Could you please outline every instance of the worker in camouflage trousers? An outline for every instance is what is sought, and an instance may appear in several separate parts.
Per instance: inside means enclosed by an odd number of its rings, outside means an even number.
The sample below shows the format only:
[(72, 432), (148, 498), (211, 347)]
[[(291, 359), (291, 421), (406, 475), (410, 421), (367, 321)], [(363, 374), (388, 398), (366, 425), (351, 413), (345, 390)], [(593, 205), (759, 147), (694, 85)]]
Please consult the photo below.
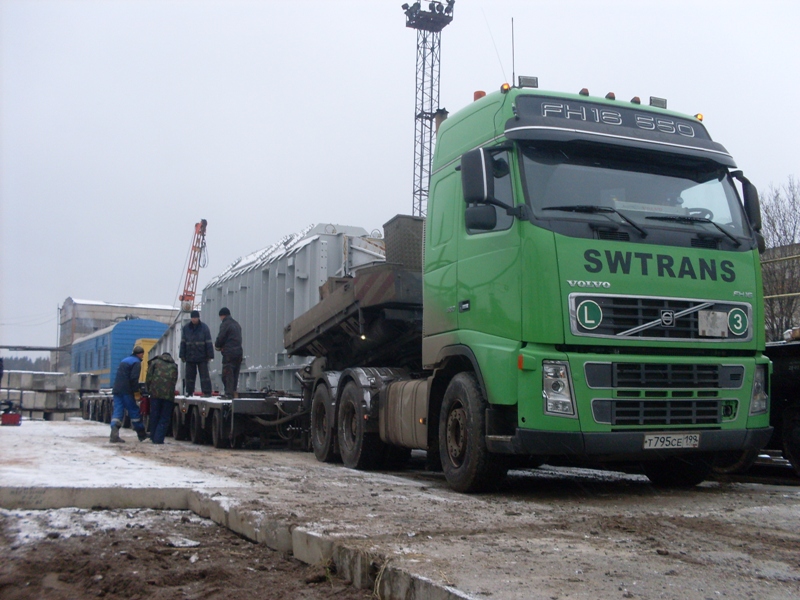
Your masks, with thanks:
[(214, 346), (222, 353), (222, 378), (226, 397), (231, 398), (238, 397), (237, 388), (240, 368), (243, 360), (242, 331), (240, 325), (231, 316), (230, 310), (226, 307), (222, 307), (219, 312), (221, 322), (219, 331)]
[(200, 312), (194, 309), (190, 314), (190, 321), (183, 326), (180, 347), (179, 358), (185, 363), (185, 395), (191, 397), (194, 393), (196, 377), (199, 372), (202, 395), (211, 397), (212, 387), (208, 364), (214, 357), (214, 350), (210, 331), (208, 325), (200, 321)]
[(175, 389), (178, 377), (178, 367), (171, 355), (166, 352), (154, 358), (149, 360), (146, 379), (148, 395), (150, 399), (150, 428), (152, 444), (162, 444), (169, 428), (174, 407)]
[(140, 385), (139, 380), (141, 372), (141, 364), (145, 352), (143, 348), (137, 345), (133, 349), (132, 354), (121, 361), (116, 374), (112, 391), (113, 397), (113, 410), (111, 422), (111, 428), (110, 443), (121, 443), (125, 441), (119, 435), (125, 411), (129, 414), (132, 426), (137, 434), (139, 441), (148, 439), (135, 396), (140, 394)]

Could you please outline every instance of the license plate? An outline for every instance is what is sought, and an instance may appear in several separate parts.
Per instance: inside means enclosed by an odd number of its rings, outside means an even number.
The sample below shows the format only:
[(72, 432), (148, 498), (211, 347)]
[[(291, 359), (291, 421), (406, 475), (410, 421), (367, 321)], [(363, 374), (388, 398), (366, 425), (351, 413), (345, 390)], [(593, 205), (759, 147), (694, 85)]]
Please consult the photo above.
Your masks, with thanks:
[(666, 433), (664, 434), (649, 434), (644, 436), (643, 449), (668, 449), (695, 448), (699, 448), (700, 437), (700, 433)]

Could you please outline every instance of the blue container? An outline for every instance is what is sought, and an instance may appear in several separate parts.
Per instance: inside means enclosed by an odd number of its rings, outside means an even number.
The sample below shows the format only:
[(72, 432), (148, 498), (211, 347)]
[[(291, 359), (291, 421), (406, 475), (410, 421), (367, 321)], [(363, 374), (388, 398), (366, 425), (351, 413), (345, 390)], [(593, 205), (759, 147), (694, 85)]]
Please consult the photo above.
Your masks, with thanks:
[(99, 376), (99, 384), (101, 388), (111, 388), (119, 364), (123, 359), (131, 354), (136, 341), (143, 338), (153, 338), (158, 339), (167, 330), (167, 325), (158, 321), (146, 319), (130, 319), (97, 331), (75, 341), (72, 345), (72, 373), (91, 373)]

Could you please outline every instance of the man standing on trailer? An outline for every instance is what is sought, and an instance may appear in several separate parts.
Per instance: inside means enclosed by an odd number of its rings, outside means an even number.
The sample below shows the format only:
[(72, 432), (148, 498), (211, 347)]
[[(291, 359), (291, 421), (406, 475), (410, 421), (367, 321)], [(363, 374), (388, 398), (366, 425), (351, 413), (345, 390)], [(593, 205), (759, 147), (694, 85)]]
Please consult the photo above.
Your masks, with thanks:
[(151, 440), (153, 444), (162, 444), (169, 428), (174, 405), (175, 389), (178, 377), (178, 368), (170, 353), (164, 353), (148, 361), (147, 377), (146, 381), (148, 394), (150, 398), (150, 422)]
[(196, 378), (199, 371), (201, 388), (203, 396), (211, 396), (212, 386), (209, 371), (208, 362), (214, 358), (214, 350), (209, 327), (200, 320), (200, 312), (193, 309), (190, 314), (190, 321), (183, 327), (179, 353), (179, 357), (185, 364), (185, 396), (193, 396)]
[(239, 373), (243, 357), (242, 336), (241, 327), (231, 316), (230, 310), (226, 307), (222, 307), (219, 312), (221, 323), (219, 332), (214, 345), (222, 354), (222, 378), (226, 397), (231, 398), (238, 397), (237, 389)]
[(113, 412), (111, 422), (111, 433), (109, 441), (113, 443), (123, 443), (124, 441), (119, 434), (125, 411), (129, 414), (132, 426), (137, 434), (139, 441), (145, 441), (147, 437), (138, 406), (133, 395), (140, 392), (140, 386), (139, 382), (142, 360), (145, 352), (143, 348), (137, 345), (133, 349), (132, 354), (121, 361), (117, 371), (112, 391), (113, 397)]

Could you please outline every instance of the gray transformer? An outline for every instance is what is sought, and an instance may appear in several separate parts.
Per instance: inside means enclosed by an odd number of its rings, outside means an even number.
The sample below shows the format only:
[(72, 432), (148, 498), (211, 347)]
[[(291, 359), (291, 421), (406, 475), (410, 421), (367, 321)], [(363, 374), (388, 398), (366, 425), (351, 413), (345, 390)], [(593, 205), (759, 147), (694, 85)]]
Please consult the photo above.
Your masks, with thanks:
[[(242, 327), (244, 354), (238, 388), (240, 392), (268, 390), (300, 394), (301, 388), (294, 374), (310, 362), (308, 357), (290, 357), (284, 346), (284, 327), (318, 303), (331, 278), (351, 277), (362, 267), (385, 261), (384, 241), (371, 236), (363, 228), (328, 224), (320, 224), (284, 238), (272, 246), (238, 259), (207, 284), (202, 293), (201, 319), (211, 328), (212, 340), (216, 339), (220, 323), (218, 313), (220, 308), (227, 307)], [(221, 355), (217, 352), (210, 368), (214, 390), (221, 389)]]

